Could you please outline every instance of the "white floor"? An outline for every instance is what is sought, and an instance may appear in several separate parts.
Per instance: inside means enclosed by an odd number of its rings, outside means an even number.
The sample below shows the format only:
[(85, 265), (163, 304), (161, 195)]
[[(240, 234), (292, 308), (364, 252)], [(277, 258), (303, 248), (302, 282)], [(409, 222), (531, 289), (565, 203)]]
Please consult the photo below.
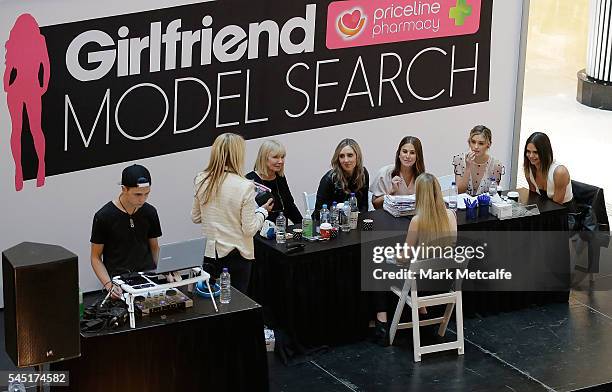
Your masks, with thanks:
[[(528, 136), (534, 131), (542, 131), (547, 133), (551, 140), (556, 160), (567, 167), (573, 179), (605, 188), (608, 215), (612, 214), (612, 176), (609, 171), (612, 164), (612, 111), (597, 110), (580, 104), (576, 101), (577, 71), (585, 68), (588, 37), (588, 22), (589, 0), (531, 0), (528, 36), (521, 136), (521, 151)], [(520, 171), (517, 180), (518, 186), (527, 186), (524, 177)], [(519, 159), (519, 165), (523, 161), (521, 152)]]

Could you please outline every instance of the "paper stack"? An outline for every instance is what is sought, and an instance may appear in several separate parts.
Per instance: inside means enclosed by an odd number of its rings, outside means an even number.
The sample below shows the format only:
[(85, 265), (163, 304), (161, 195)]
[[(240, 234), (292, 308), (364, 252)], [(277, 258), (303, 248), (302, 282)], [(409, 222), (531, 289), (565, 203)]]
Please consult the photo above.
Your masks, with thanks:
[(416, 200), (414, 195), (403, 196), (399, 196), (385, 195), (384, 198), (383, 209), (395, 217), (399, 217), (403, 216), (414, 215), (415, 211), (415, 204)]

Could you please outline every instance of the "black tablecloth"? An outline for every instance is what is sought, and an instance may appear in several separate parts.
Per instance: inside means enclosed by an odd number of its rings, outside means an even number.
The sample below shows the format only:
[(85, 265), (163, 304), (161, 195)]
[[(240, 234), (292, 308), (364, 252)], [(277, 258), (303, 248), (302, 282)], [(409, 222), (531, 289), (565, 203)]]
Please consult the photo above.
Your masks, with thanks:
[[(360, 278), (361, 234), (357, 229), (343, 234), (333, 241), (307, 242), (304, 251), (288, 255), (286, 246), (257, 236), (255, 243), (256, 260), (251, 281), (250, 296), (264, 306), (264, 317), (267, 324), (287, 335), (293, 344), (306, 347), (344, 343), (362, 339), (366, 336), (368, 324), (374, 317), (369, 293), (361, 290)], [(569, 297), (569, 251), (567, 241), (563, 241), (554, 248), (555, 257), (545, 257), (549, 249), (539, 249), (540, 255), (536, 263), (553, 271), (567, 283), (563, 289), (553, 292), (490, 292), (476, 292), (464, 291), (464, 315), (469, 316), (477, 313), (486, 314), (517, 309), (533, 304), (556, 302), (567, 302)], [(535, 193), (522, 192), (522, 202), (539, 205), (540, 215), (502, 221), (491, 215), (467, 221), (464, 211), (457, 211), (458, 231), (553, 231), (566, 232), (568, 228), (566, 208), (549, 200), (540, 198)], [(377, 210), (360, 215), (360, 219), (373, 218), (375, 231), (392, 231), (407, 232), (410, 218), (394, 218), (385, 211)]]
[(261, 306), (233, 288), (231, 304), (218, 304), (220, 312), (216, 314), (210, 300), (195, 296), (193, 307), (183, 310), (176, 310), (162, 315), (158, 314), (137, 319), (135, 329), (130, 329), (129, 324), (111, 332), (81, 333), (81, 357), (63, 362), (52, 364), (52, 370), (69, 370), (70, 387), (57, 387), (57, 391), (215, 391), (268, 390), (268, 372)]

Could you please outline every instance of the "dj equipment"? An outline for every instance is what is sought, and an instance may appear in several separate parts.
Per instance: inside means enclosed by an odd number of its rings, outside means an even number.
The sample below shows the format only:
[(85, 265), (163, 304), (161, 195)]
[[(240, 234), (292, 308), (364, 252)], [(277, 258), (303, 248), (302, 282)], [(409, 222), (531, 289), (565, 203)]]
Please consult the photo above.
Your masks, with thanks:
[(2, 252), (5, 330), (5, 343), (7, 352), (15, 364), (20, 367), (27, 367), (80, 356), (78, 265), (78, 259), (75, 254), (59, 246), (28, 242), (24, 242)]
[(156, 274), (164, 274), (170, 272), (179, 271), (201, 266), (204, 258), (206, 243), (206, 238), (198, 238), (190, 240), (164, 244), (159, 247), (158, 260), (156, 270), (150, 272)]
[(139, 296), (135, 297), (134, 302), (135, 307), (139, 310), (142, 315), (146, 315), (163, 312), (174, 309), (184, 309), (193, 306), (193, 300), (191, 299), (181, 292), (177, 290), (172, 289), (167, 291), (164, 293), (159, 293), (155, 295), (146, 296)]
[[(135, 328), (135, 315), (137, 307), (136, 300), (158, 295), (161, 293), (166, 294), (170, 289), (174, 289), (183, 286), (187, 286), (189, 292), (193, 292), (193, 285), (203, 281), (211, 294), (212, 294), (209, 282), (210, 275), (200, 267), (190, 268), (188, 278), (181, 280), (169, 281), (163, 284), (159, 282), (148, 277), (143, 273), (138, 273), (140, 279), (128, 278), (124, 278), (117, 276), (112, 278), (113, 284), (119, 286), (123, 292), (122, 298), (127, 305), (130, 323), (130, 328)], [(171, 304), (165, 303), (163, 305), (170, 305), (176, 307), (184, 306), (176, 301)], [(213, 296), (211, 298), (215, 311), (219, 311)], [(151, 308), (157, 310), (161, 305), (161, 303)], [(187, 307), (185, 300), (185, 306)]]

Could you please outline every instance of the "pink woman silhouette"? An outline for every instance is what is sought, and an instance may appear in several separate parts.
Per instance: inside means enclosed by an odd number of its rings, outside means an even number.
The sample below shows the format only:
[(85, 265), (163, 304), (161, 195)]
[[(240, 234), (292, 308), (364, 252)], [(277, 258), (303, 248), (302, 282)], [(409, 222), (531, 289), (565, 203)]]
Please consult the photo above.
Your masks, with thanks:
[[(7, 101), (12, 123), (12, 130), (10, 143), (15, 166), (15, 190), (20, 191), (23, 187), (23, 174), (21, 162), (21, 136), (23, 125), (23, 115), (25, 110), (28, 116), (30, 129), (33, 139), (38, 160), (37, 187), (43, 186), (45, 182), (45, 139), (41, 125), (41, 116), (42, 108), (41, 97), (47, 90), (50, 77), (50, 67), (48, 53), (45, 38), (41, 35), (38, 24), (31, 14), (22, 14), (17, 19), (10, 33), (9, 38), (6, 44), (5, 70), (3, 79), (4, 89), (7, 93)], [(39, 73), (42, 73), (42, 84), (39, 78)]]

